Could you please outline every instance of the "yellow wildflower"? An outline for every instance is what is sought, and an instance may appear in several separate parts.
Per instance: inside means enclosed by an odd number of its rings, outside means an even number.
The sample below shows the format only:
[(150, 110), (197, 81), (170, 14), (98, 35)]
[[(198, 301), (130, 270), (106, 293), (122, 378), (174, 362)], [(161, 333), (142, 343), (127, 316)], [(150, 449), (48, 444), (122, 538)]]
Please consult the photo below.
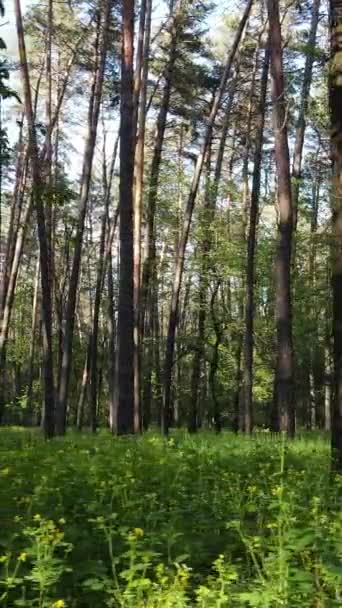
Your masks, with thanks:
[(53, 603), (52, 608), (66, 608), (66, 605), (63, 599), (60, 599)]
[(136, 537), (141, 537), (145, 534), (144, 533), (143, 529), (139, 528), (135, 528), (134, 527), (133, 532)]
[(27, 553), (25, 552), (23, 552), (19, 555), (18, 560), (18, 561), (23, 562), (25, 562), (27, 557)]

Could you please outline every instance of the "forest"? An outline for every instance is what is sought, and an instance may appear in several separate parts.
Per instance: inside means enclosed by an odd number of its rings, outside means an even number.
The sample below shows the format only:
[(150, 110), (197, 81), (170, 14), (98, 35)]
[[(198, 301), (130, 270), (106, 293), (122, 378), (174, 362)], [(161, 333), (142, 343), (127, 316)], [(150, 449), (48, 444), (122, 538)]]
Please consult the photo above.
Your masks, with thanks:
[(23, 0), (0, 0), (0, 606), (6, 608), (332, 608), (342, 603), (342, 0)]

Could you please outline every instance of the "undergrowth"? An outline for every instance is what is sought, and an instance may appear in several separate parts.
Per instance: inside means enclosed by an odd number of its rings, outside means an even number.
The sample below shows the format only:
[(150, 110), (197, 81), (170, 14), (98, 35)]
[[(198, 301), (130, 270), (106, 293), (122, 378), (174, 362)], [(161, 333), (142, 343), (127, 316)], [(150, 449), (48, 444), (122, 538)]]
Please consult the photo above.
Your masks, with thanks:
[(114, 438), (104, 431), (95, 437), (88, 434), (68, 434), (66, 438), (44, 443), (36, 432), (2, 428), (0, 432), (0, 605), (4, 608), (94, 608), (113, 607), (136, 608), (220, 608), (260, 607), (265, 608), (331, 608), (342, 605), (342, 478), (337, 476), (332, 483), (329, 474), (329, 446), (324, 437), (308, 434), (290, 443), (260, 433), (251, 438), (201, 433), (194, 438), (177, 431), (168, 441), (151, 432), (140, 438)]

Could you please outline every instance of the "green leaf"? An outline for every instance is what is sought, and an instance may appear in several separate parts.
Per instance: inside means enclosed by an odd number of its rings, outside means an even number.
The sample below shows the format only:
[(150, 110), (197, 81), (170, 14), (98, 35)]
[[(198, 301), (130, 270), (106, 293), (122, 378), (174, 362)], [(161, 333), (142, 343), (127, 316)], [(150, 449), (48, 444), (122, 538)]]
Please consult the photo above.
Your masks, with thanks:
[(87, 588), (93, 591), (99, 591), (104, 589), (105, 587), (105, 581), (102, 579), (94, 578), (90, 578), (83, 581), (82, 586)]

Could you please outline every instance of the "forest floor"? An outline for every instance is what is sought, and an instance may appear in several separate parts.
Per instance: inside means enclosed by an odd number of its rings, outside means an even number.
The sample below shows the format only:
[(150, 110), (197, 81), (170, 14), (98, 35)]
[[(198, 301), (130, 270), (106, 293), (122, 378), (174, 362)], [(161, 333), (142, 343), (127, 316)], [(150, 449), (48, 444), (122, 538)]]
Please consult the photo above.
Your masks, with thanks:
[(154, 432), (138, 438), (115, 438), (103, 430), (97, 435), (69, 433), (66, 438), (44, 443), (36, 431), (3, 428), (0, 432), (0, 607), (77, 608), (118, 607), (133, 608), (238, 607), (259, 606), (263, 608), (330, 607), (342, 605), (342, 476), (330, 480), (328, 439), (320, 435), (308, 434), (288, 444), (282, 439), (259, 433), (251, 438), (203, 432), (193, 437), (179, 431), (166, 441)]

